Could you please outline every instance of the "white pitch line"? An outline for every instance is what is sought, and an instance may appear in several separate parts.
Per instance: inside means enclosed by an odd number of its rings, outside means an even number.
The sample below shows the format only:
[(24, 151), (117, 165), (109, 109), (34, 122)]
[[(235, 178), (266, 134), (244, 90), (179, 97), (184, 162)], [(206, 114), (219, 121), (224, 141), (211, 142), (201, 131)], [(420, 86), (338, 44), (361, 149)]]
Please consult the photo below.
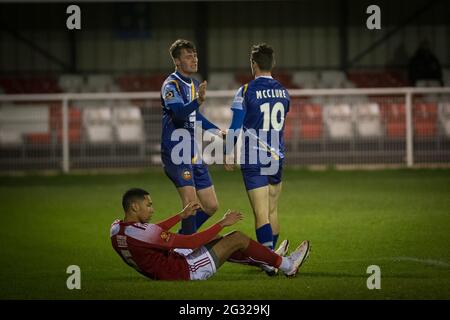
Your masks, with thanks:
[(397, 257), (398, 260), (403, 261), (409, 261), (421, 263), (427, 265), (437, 266), (442, 267), (450, 268), (450, 263), (448, 263), (444, 261), (428, 259), (421, 259), (413, 257)]
[(331, 263), (335, 263), (358, 262), (363, 262), (372, 263), (378, 261), (407, 261), (420, 263), (426, 265), (435, 266), (439, 267), (450, 268), (450, 263), (444, 261), (429, 259), (424, 259), (413, 257), (408, 257), (403, 256), (399, 257), (382, 257), (370, 259), (355, 259), (333, 260), (329, 260), (325, 262)]

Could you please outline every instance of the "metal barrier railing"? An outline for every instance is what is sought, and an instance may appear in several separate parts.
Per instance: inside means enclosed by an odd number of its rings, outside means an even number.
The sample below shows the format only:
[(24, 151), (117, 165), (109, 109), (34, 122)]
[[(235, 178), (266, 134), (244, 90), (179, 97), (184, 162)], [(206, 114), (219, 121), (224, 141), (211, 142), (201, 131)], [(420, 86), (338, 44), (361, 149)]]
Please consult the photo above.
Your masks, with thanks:
[[(375, 89), (301, 89), (289, 90), (291, 105), (285, 128), (288, 164), (380, 163), (397, 163), (412, 167), (416, 162), (439, 163), (450, 163), (450, 88), (379, 88)], [(144, 167), (150, 164), (158, 164), (161, 110), (159, 92), (120, 93), (44, 94), (0, 95), (0, 170), (6, 170), (46, 168), (59, 169), (68, 173), (71, 168), (119, 167), (123, 166)], [(208, 91), (205, 104), (202, 109), (206, 116), (222, 127), (227, 128), (231, 117), (230, 106), (235, 90)], [(33, 119), (24, 119), (23, 112), (14, 116), (14, 110), (38, 107), (47, 105), (50, 111), (44, 114), (42, 132), (35, 133), (26, 131)], [(90, 133), (89, 121), (99, 128)], [(93, 109), (103, 114), (90, 117)], [(120, 125), (115, 122), (121, 119)]]

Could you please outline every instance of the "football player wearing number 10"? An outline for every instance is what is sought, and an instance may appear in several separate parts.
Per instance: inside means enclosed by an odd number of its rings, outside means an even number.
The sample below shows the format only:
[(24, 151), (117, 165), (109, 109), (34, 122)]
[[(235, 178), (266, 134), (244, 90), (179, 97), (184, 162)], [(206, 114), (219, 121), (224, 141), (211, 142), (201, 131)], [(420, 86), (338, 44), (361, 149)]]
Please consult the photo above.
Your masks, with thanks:
[[(274, 65), (274, 50), (268, 45), (264, 43), (255, 45), (251, 49), (250, 59), (252, 74), (255, 78), (237, 91), (232, 104), (233, 118), (228, 132), (241, 129), (244, 136), (256, 139), (257, 143), (252, 145), (247, 138), (243, 139), (243, 151), (245, 155), (240, 166), (244, 182), (255, 218), (255, 225), (257, 240), (265, 246), (273, 250), (276, 245), (280, 231), (277, 208), (278, 202), (282, 187), (282, 169), (284, 157), (284, 144), (283, 133), (285, 119), (290, 107), (290, 98), (287, 90), (276, 80), (272, 77), (271, 72)], [(261, 163), (261, 159), (251, 162), (248, 156), (252, 149), (264, 150), (270, 158), (270, 165), (276, 164), (274, 172), (267, 174), (262, 169), (268, 165)], [(284, 240), (276, 252), (282, 255), (287, 251), (288, 241)], [(264, 270), (270, 275), (276, 274), (278, 270)], [(230, 170), (232, 165), (225, 164), (226, 169)]]

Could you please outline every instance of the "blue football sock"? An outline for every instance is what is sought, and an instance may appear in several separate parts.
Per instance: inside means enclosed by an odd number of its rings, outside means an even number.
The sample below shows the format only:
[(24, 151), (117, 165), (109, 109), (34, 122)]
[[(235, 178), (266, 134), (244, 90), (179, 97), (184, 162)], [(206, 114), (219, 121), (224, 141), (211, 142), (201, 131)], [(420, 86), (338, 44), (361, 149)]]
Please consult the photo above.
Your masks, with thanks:
[(276, 248), (276, 246), (279, 236), (279, 234), (273, 234), (273, 248)]
[(273, 250), (273, 240), (272, 229), (270, 224), (266, 224), (256, 229), (256, 235), (258, 242), (267, 247)]
[(196, 217), (194, 216), (189, 216), (188, 218), (184, 219), (182, 219), (181, 224), (181, 229), (177, 232), (180, 234), (189, 235), (194, 233), (197, 231), (196, 222)]
[(196, 216), (196, 226), (198, 230), (201, 226), (206, 220), (210, 218), (211, 217), (202, 210), (198, 210), (196, 213), (195, 218)]

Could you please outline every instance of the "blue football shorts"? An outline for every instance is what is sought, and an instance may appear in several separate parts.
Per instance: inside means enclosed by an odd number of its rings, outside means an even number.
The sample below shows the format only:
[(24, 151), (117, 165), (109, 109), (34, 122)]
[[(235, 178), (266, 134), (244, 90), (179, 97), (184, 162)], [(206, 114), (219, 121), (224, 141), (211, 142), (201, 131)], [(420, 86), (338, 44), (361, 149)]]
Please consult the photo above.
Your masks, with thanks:
[(203, 163), (199, 164), (183, 164), (177, 165), (172, 162), (169, 156), (162, 155), (162, 161), (165, 173), (174, 184), (178, 188), (188, 186), (192, 186), (199, 190), (207, 188), (213, 185), (208, 169), (207, 165)]
[(250, 190), (269, 185), (274, 185), (279, 184), (282, 180), (283, 163), (280, 160), (278, 170), (275, 174), (271, 175), (265, 175), (261, 174), (261, 166), (255, 165), (241, 165), (241, 171), (246, 189), (246, 190)]

